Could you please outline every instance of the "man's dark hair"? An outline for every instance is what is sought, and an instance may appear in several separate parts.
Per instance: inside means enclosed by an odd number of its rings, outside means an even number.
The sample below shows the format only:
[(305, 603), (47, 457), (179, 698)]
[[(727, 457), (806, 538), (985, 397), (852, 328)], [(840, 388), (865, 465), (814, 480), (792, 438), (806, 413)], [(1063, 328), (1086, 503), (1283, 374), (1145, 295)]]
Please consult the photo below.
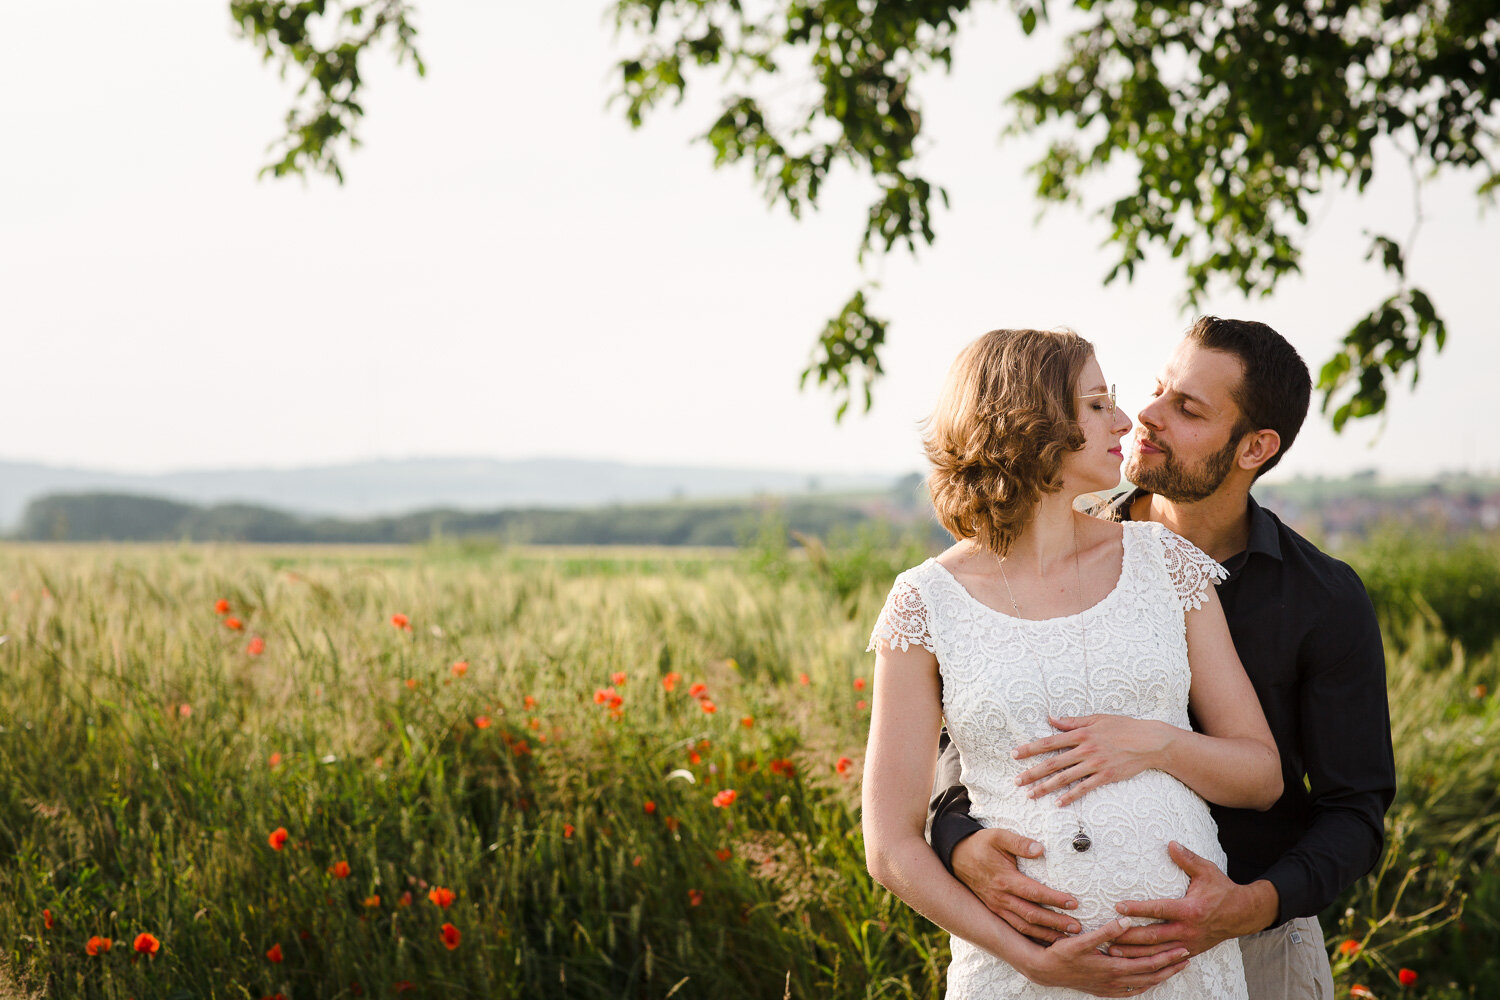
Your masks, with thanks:
[(1201, 347), (1231, 354), (1241, 362), (1244, 374), (1233, 395), (1243, 417), (1234, 432), (1236, 437), (1260, 429), (1272, 429), (1280, 436), (1280, 449), (1257, 470), (1257, 478), (1274, 467), (1289, 449), (1299, 431), (1308, 410), (1311, 392), (1311, 378), (1306, 364), (1290, 343), (1273, 329), (1263, 323), (1204, 316), (1194, 321), (1186, 336)]

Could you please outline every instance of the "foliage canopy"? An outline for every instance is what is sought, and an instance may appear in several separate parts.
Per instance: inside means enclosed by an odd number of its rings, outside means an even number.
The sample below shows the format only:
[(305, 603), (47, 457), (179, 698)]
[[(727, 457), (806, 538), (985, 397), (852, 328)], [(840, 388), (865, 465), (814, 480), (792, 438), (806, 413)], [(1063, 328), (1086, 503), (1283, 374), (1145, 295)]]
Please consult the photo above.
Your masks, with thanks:
[[(1382, 411), (1390, 382), (1408, 372), (1415, 384), (1424, 345), (1442, 349), (1448, 329), (1431, 298), (1407, 279), (1405, 258), (1420, 225), (1420, 186), (1444, 170), (1473, 172), (1479, 199), (1492, 200), (1497, 184), (1497, 127), (1500, 123), (1500, 8), (1491, 0), (1072, 0), (1062, 62), (1010, 97), (1009, 132), (1048, 134), (1051, 144), (1032, 170), (1042, 203), (1082, 202), (1087, 181), (1107, 165), (1129, 164), (1131, 188), (1101, 210), (1117, 260), (1103, 280), (1130, 279), (1152, 246), (1182, 263), (1185, 308), (1195, 307), (1214, 281), (1225, 280), (1247, 295), (1269, 293), (1299, 266), (1312, 200), (1334, 186), (1366, 187), (1389, 156), (1406, 161), (1419, 196), (1414, 229), (1401, 237), (1371, 232), (1368, 254), (1390, 273), (1392, 292), (1356, 322), (1318, 376), (1333, 427)], [(746, 163), (770, 204), (785, 206), (795, 218), (818, 201), (832, 168), (842, 163), (875, 185), (858, 258), (932, 243), (935, 207), (947, 194), (920, 173), (922, 117), (915, 87), (925, 72), (951, 68), (954, 44), (977, 0), (613, 0), (616, 24), (636, 52), (619, 63), (619, 98), (628, 121), (637, 126), (664, 103), (681, 101), (689, 84), (721, 88), (724, 108), (703, 134), (717, 165)], [(417, 63), (411, 5), (403, 0), (231, 0), (233, 17), (269, 58), (303, 74), (310, 107), (291, 111), (279, 158), (265, 169), (278, 176), (314, 170), (341, 176), (336, 147), (355, 138), (359, 54), (384, 35)], [(857, 289), (822, 331), (803, 377), (834, 390), (842, 417), (857, 390), (869, 408), (888, 323), (871, 312), (869, 285)], [(1030, 35), (1050, 19), (1047, 0), (1009, 0), (1023, 32)]]

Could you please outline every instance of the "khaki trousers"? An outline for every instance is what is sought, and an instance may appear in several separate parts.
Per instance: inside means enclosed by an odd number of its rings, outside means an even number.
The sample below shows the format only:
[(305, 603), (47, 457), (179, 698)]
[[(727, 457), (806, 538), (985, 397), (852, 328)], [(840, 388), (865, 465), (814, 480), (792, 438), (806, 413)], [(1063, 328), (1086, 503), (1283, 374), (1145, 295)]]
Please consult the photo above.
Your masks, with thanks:
[(1329, 959), (1320, 926), (1314, 916), (1294, 919), (1272, 928), (1239, 939), (1250, 1000), (1332, 1000), (1334, 992)]

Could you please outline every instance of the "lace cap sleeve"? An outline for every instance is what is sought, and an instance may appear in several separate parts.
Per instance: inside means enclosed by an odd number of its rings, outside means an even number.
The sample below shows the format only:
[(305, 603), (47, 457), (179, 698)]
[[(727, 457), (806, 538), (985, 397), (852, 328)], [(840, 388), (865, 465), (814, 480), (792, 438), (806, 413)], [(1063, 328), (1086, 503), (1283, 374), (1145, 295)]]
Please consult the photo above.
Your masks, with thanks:
[(1201, 608), (1210, 585), (1216, 585), (1226, 579), (1228, 574), (1224, 567), (1190, 542), (1168, 529), (1160, 528), (1159, 535), (1163, 549), (1165, 566), (1175, 592), (1184, 611)]
[(882, 642), (891, 648), (905, 651), (914, 645), (936, 652), (928, 626), (927, 608), (918, 589), (903, 573), (896, 581), (884, 605), (871, 636), (867, 651), (877, 650)]

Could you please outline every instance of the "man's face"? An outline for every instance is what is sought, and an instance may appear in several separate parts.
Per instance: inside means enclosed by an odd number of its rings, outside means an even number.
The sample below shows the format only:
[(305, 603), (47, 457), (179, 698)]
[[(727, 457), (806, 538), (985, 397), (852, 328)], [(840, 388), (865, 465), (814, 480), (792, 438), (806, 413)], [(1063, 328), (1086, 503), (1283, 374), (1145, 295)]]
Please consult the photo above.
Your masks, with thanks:
[(1139, 412), (1135, 446), (1125, 466), (1125, 474), (1134, 485), (1176, 502), (1191, 502), (1205, 499), (1218, 489), (1234, 466), (1240, 435), (1236, 432), (1243, 416), (1232, 395), (1244, 374), (1240, 360), (1225, 352), (1207, 349), (1185, 340), (1177, 346), (1157, 379), (1151, 402)]

